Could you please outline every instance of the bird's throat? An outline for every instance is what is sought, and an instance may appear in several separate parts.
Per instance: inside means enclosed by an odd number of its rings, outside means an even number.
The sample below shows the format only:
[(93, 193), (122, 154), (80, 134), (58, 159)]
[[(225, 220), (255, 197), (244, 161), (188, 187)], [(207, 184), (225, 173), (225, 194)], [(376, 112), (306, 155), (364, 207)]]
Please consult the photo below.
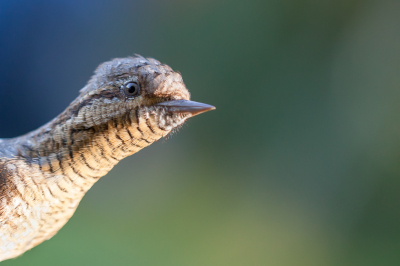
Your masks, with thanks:
[(167, 135), (171, 131), (159, 127), (155, 116), (141, 109), (136, 108), (117, 118), (88, 128), (84, 128), (76, 124), (73, 116), (61, 124), (57, 118), (41, 128), (26, 135), (11, 140), (13, 146), (17, 148), (16, 155), (24, 158), (33, 167), (45, 175), (51, 177), (64, 178), (68, 178), (76, 182), (83, 180), (88, 184), (86, 190), (90, 188), (93, 183), (106, 174), (122, 159), (148, 146), (162, 137)]

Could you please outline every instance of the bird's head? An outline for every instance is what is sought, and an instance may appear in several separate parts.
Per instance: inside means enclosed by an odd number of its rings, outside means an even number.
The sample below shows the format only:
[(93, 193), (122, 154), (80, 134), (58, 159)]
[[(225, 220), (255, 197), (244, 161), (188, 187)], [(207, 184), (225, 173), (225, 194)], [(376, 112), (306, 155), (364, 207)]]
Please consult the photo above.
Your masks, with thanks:
[(104, 63), (97, 68), (94, 75), (82, 90), (80, 95), (73, 103), (67, 115), (69, 117), (75, 116), (74, 122), (86, 128), (111, 122), (115, 123), (134, 120), (146, 120), (147, 126), (152, 130), (151, 126), (161, 128), (167, 134), (173, 129), (184, 123), (185, 120), (195, 115), (214, 109), (211, 105), (190, 101), (190, 94), (184, 84), (180, 73), (174, 71), (168, 66), (154, 59), (137, 56), (125, 58), (119, 58)]
[(100, 65), (93, 76), (77, 97), (64, 112), (42, 127), (14, 140), (23, 148), (18, 150), (18, 155), (37, 163), (42, 171), (49, 171), (53, 173), (65, 174), (61, 171), (69, 171), (71, 175), (98, 177), (105, 175), (119, 160), (136, 152), (165, 136), (193, 116), (216, 108), (206, 104), (190, 101), (190, 95), (183, 82), (181, 75), (170, 68), (154, 59), (137, 56), (126, 58), (118, 58)]

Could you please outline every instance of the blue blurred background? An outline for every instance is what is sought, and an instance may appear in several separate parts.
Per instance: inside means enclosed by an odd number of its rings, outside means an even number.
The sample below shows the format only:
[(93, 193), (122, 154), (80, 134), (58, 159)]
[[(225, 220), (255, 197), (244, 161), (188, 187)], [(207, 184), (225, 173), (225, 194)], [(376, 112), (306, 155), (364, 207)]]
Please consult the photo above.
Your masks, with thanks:
[(5, 261), (2, 265), (159, 265), (167, 266), (352, 265), (400, 265), (400, 35), (399, 0), (366, 0), (172, 0), (54, 1), (0, 0), (0, 137), (13, 137), (37, 128), (59, 114), (78, 94), (98, 64), (113, 58), (139, 54), (155, 58), (181, 72), (194, 100), (215, 105), (217, 110), (193, 118), (174, 136), (159, 142), (124, 160), (90, 190), (69, 222), (56, 236), (16, 259)]

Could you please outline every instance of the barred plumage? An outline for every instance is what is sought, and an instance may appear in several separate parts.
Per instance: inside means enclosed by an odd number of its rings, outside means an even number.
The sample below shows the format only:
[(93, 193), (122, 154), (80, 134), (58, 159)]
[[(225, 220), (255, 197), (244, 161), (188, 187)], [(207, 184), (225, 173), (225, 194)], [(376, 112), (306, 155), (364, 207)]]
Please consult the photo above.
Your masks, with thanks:
[[(36, 130), (20, 137), (9, 139), (0, 139), (0, 261), (17, 256), (29, 249), (52, 237), (68, 220), (73, 214), (83, 196), (98, 179), (106, 174), (122, 159), (140, 150), (167, 135), (187, 119), (199, 113), (215, 108), (211, 106), (190, 101), (190, 95), (183, 82), (181, 75), (154, 59), (135, 56), (135, 57), (115, 59), (100, 65), (95, 74), (81, 91), (79, 97), (73, 101), (66, 110), (50, 122)], [(137, 95), (128, 95), (124, 89), (130, 82), (139, 88)]]

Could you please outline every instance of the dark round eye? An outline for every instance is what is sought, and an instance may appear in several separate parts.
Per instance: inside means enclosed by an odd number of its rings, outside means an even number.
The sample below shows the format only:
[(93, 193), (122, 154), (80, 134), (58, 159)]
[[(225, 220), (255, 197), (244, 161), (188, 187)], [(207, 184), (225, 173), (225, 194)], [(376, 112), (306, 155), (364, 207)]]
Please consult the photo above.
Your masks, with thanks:
[(133, 97), (138, 95), (140, 89), (138, 84), (134, 82), (129, 82), (123, 86), (123, 90), (126, 96), (129, 97)]

